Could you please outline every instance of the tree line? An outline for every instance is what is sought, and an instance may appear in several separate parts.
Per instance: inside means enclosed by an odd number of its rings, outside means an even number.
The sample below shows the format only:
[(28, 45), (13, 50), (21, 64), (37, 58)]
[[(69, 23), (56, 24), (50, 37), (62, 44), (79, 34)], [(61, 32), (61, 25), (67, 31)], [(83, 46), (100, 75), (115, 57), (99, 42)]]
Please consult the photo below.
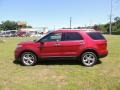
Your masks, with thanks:
[[(120, 17), (115, 17), (113, 22), (112, 23), (112, 34), (120, 34)], [(103, 33), (109, 33), (109, 29), (110, 23), (105, 23), (107, 24), (94, 25), (93, 27), (94, 29), (98, 29), (102, 30)]]
[[(32, 28), (32, 26), (22, 25), (18, 25), (18, 23), (14, 21), (6, 20), (8, 21), (2, 21), (0, 25), (0, 30), (6, 31), (7, 30), (19, 30), (21, 28)], [(120, 34), (120, 17), (115, 17), (113, 22), (112, 23), (112, 34)], [(97, 30), (100, 30), (104, 33), (109, 33), (109, 23), (105, 23), (107, 24), (102, 24), (91, 26), (85, 28), (87, 28), (91, 27)], [(82, 27), (77, 27), (78, 29)]]
[(6, 20), (8, 21), (2, 21), (0, 25), (0, 31), (3, 30), (3, 31), (12, 30), (19, 30), (21, 28), (32, 28), (32, 26), (22, 25), (18, 25), (18, 23), (14, 21)]

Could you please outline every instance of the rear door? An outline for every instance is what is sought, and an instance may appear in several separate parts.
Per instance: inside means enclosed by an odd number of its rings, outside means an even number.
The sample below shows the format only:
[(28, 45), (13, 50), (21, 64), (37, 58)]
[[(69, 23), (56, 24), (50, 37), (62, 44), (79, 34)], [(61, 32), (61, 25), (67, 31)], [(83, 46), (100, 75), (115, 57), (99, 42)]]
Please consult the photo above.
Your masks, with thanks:
[(76, 32), (64, 32), (63, 34), (62, 41), (59, 43), (61, 48), (62, 56), (71, 57), (77, 56), (80, 52), (81, 49), (82, 51), (82, 47), (83, 48), (85, 43), (82, 36), (81, 37), (80, 33)]

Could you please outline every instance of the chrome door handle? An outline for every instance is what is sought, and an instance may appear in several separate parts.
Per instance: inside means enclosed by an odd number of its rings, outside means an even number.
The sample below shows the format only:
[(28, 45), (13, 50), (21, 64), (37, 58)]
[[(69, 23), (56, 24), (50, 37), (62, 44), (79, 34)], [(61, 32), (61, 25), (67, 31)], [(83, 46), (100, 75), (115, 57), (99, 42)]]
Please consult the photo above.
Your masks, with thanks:
[(55, 46), (57, 46), (57, 44), (52, 45)]
[(57, 46), (60, 46), (62, 44), (57, 44)]
[(84, 42), (80, 42), (80, 45), (84, 45), (86, 43)]
[(60, 46), (60, 44), (55, 44), (52, 46)]

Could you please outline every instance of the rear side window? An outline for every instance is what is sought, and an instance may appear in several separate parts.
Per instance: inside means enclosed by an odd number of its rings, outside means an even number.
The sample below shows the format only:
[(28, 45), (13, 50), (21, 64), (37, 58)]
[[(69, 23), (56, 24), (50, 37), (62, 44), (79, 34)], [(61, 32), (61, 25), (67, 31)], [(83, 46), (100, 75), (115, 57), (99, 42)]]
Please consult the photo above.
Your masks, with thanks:
[(92, 39), (97, 40), (105, 40), (105, 38), (103, 36), (100, 32), (88, 32), (88, 34)]
[(63, 36), (62, 41), (66, 41), (75, 40), (83, 40), (82, 36), (78, 33), (76, 32), (67, 32), (62, 34), (64, 35)]

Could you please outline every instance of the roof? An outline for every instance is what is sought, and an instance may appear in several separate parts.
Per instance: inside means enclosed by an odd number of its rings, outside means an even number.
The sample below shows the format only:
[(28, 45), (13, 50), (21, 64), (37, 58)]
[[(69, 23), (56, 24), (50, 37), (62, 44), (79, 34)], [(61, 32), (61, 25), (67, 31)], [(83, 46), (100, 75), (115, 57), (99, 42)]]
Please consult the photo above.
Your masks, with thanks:
[(59, 29), (55, 31), (53, 32), (95, 32), (95, 30), (93, 29)]

